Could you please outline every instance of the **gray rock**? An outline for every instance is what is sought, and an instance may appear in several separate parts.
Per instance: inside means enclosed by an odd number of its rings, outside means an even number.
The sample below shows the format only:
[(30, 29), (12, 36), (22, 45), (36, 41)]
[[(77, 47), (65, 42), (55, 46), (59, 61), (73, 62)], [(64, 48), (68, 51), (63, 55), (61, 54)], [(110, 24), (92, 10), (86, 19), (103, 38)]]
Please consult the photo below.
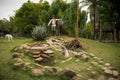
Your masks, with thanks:
[(115, 71), (113, 71), (113, 76), (118, 77), (119, 75), (118, 71), (113, 70)]
[(84, 53), (81, 57), (82, 59), (86, 60), (90, 59), (88, 58), (90, 57), (85, 54)]
[(54, 52), (51, 50), (47, 50), (42, 53), (50, 54)]
[(34, 60), (38, 62), (43, 60), (43, 58), (41, 57), (37, 58)]
[(31, 47), (26, 44), (22, 44), (19, 48), (20, 50), (25, 49), (29, 49)]
[(94, 71), (91, 72), (91, 73), (96, 76), (98, 74)]
[(104, 73), (105, 72), (107, 74), (112, 74), (112, 70), (108, 69), (105, 69)]
[(96, 62), (92, 62), (90, 63), (94, 66), (98, 66), (98, 63)]
[(98, 76), (98, 80), (105, 80), (105, 78), (102, 74), (99, 78)]
[(34, 67), (38, 69), (42, 69), (44, 67), (42, 65), (35, 63), (34, 62)]
[(36, 46), (34, 47), (29, 48), (34, 51), (44, 51), (50, 49), (47, 47)]
[(32, 68), (32, 74), (35, 76), (43, 75), (43, 73), (41, 69), (34, 68), (33, 70)]
[(15, 52), (13, 53), (12, 54), (12, 58), (18, 58), (20, 54), (21, 53)]
[(110, 78), (107, 80), (118, 80), (120, 79)]
[(105, 63), (106, 68), (107, 67), (110, 67), (110, 63)]

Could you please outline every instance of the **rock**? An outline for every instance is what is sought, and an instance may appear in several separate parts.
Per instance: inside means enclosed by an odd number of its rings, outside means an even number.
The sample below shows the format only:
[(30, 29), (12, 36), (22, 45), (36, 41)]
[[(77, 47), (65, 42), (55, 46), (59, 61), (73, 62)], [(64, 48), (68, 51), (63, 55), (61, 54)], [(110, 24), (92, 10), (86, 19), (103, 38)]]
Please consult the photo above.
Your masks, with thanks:
[(85, 54), (83, 54), (81, 58), (85, 60), (88, 60), (89, 58), (90, 57)]
[(104, 70), (109, 69), (108, 67), (104, 67), (103, 65), (102, 69)]
[(110, 78), (107, 80), (118, 80), (120, 79)]
[(17, 58), (16, 64), (17, 63), (23, 63), (22, 59), (21, 58)]
[(47, 50), (42, 53), (51, 54), (54, 52), (51, 50)]
[(20, 50), (25, 49), (29, 49), (31, 47), (26, 44), (22, 44), (19, 48)]
[(17, 67), (21, 68), (21, 67), (23, 63), (22, 59), (20, 58), (14, 58), (14, 66)]
[(45, 58), (49, 58), (50, 56), (46, 54), (42, 53), (44, 54), (41, 54), (41, 57)]
[(58, 71), (58, 69), (54, 67), (52, 67), (48, 69), (48, 72), (51, 73), (57, 73)]
[(95, 76), (98, 74), (94, 71), (90, 72)]
[(92, 62), (90, 63), (94, 66), (98, 66), (98, 63), (96, 62)]
[(44, 66), (44, 69), (48, 69), (52, 67), (49, 66)]
[(35, 68), (39, 69), (43, 68), (43, 66), (39, 64), (35, 63), (34, 66)]
[(63, 77), (68, 79), (72, 79), (75, 75), (76, 77), (76, 73), (70, 70), (65, 70), (63, 74)]
[(42, 44), (41, 46), (44, 47), (48, 47), (50, 45), (46, 44)]
[(104, 73), (105, 72), (107, 74), (112, 74), (112, 70), (108, 69), (105, 69)]
[(24, 70), (28, 70), (30, 67), (28, 63), (25, 63), (21, 65), (22, 69)]
[(105, 63), (103, 61), (99, 61), (100, 65), (101, 64)]
[(113, 70), (112, 74), (113, 72), (113, 76), (118, 77), (119, 75), (118, 71), (114, 70)]
[(33, 55), (33, 58), (39, 58), (40, 56), (40, 54), (36, 55)]
[(44, 51), (50, 49), (47, 47), (41, 47), (35, 46), (37, 47), (31, 47), (30, 49), (34, 51)]
[(102, 61), (102, 58), (99, 58), (94, 56), (93, 58), (99, 61)]
[(25, 49), (24, 52), (25, 54), (29, 54), (30, 52), (30, 50)]
[(76, 53), (78, 52), (74, 53), (76, 58), (78, 58), (82, 57), (82, 53)]
[(43, 60), (43, 58), (41, 57), (37, 58), (36, 57), (35, 61), (39, 62)]
[(12, 54), (12, 58), (18, 58), (20, 54), (21, 53), (15, 52), (13, 53)]
[(107, 67), (110, 67), (110, 63), (105, 63), (106, 68)]
[(37, 55), (41, 53), (41, 51), (32, 51), (32, 52), (33, 55)]
[(36, 76), (43, 75), (43, 73), (41, 69), (34, 68), (33, 70), (32, 68), (32, 74)]
[(98, 76), (98, 80), (105, 80), (105, 78), (102, 74), (99, 78)]

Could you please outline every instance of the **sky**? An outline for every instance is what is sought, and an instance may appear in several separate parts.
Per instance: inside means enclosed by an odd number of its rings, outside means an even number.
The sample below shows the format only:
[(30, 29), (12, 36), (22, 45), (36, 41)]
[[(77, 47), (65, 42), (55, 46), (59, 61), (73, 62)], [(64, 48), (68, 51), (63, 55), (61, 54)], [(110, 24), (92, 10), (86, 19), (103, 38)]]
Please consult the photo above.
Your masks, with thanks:
[[(10, 16), (14, 16), (15, 15), (15, 11), (19, 9), (22, 5), (24, 3), (28, 1), (28, 0), (0, 0), (0, 20), (4, 18), (6, 18), (8, 21)], [(36, 3), (40, 1), (41, 0), (29, 0), (31, 1)], [(53, 0), (47, 0), (46, 1), (50, 2)], [(84, 8), (82, 9), (85, 10), (88, 8), (86, 7)]]
[[(9, 17), (14, 15), (15, 14), (15, 10), (17, 10), (21, 7), (23, 3), (27, 2), (28, 0), (0, 0), (0, 20), (4, 18), (8, 19), (9, 21)], [(40, 1), (38, 0), (29, 0), (31, 1), (36, 3)], [(50, 0), (46, 0), (50, 2), (52, 1)]]

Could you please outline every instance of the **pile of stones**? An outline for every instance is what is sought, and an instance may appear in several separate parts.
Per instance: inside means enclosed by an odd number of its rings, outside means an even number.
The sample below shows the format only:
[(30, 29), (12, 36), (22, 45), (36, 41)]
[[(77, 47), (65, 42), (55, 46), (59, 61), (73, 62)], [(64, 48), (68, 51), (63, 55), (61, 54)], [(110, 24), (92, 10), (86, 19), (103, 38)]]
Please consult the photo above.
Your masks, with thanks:
[[(50, 66), (51, 65), (55, 63), (54, 57), (55, 57), (54, 53), (56, 52), (54, 50), (58, 51), (62, 53), (63, 50), (62, 50), (60, 46), (63, 45), (65, 45), (63, 44), (67, 42), (66, 41), (62, 39), (57, 39), (51, 38), (47, 40), (46, 39), (46, 43), (35, 42), (30, 44), (30, 43), (23, 44), (14, 48), (12, 51), (13, 51), (12, 56), (12, 63), (14, 66), (14, 68), (20, 68), (24, 70), (29, 70), (27, 69), (31, 70), (31, 73), (36, 76), (43, 75), (46, 71), (46, 69), (48, 73), (53, 74), (57, 74), (59, 72), (63, 71), (62, 69), (58, 67)], [(103, 59), (101, 58), (96, 57), (95, 55), (84, 51), (76, 52), (77, 51), (68, 50), (69, 54), (70, 52), (70, 57), (67, 59), (62, 61), (62, 63), (64, 63), (73, 59), (73, 57), (71, 57), (71, 54), (75, 56), (75, 62), (79, 62), (81, 60), (90, 62), (91, 66), (90, 66), (85, 70), (92, 70), (91, 67), (101, 67), (101, 71), (102, 69), (104, 73), (106, 75), (111, 75), (112, 77), (112, 79), (110, 77), (110, 80), (114, 79), (113, 78), (116, 80), (119, 80), (119, 74), (117, 70), (118, 69), (113, 68), (109, 63), (104, 63)], [(73, 77), (73, 76), (77, 75), (74, 71), (70, 70), (65, 70), (63, 74), (64, 77), (68, 77), (69, 76)], [(27, 61), (25, 62), (24, 60), (25, 56), (29, 56), (31, 58), (29, 59), (33, 61), (33, 63), (30, 62), (32, 61)], [(105, 77), (103, 76), (99, 76), (97, 80), (105, 80)], [(91, 71), (92, 74), (96, 74), (96, 72), (95, 71)], [(43, 63), (50, 63), (50, 65), (46, 65)], [(95, 79), (90, 79), (93, 80)]]

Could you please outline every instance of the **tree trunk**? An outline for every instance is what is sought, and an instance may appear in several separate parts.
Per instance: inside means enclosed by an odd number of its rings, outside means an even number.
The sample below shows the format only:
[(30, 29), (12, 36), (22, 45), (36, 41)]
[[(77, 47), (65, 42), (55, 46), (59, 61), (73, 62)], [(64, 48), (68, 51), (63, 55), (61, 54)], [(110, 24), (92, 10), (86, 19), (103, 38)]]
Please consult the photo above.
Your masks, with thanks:
[(94, 0), (93, 4), (93, 8), (94, 16), (93, 14), (94, 18), (94, 23), (93, 21), (94, 25), (94, 35), (93, 39), (95, 39), (95, 27), (96, 19), (95, 20), (96, 16), (95, 12), (96, 14), (96, 9), (95, 0)]
[(79, 31), (78, 26), (78, 22), (79, 12), (78, 14), (79, 10), (79, 0), (77, 0), (77, 4), (76, 15), (76, 19), (75, 32), (75, 38), (78, 39), (79, 35), (78, 29)]

